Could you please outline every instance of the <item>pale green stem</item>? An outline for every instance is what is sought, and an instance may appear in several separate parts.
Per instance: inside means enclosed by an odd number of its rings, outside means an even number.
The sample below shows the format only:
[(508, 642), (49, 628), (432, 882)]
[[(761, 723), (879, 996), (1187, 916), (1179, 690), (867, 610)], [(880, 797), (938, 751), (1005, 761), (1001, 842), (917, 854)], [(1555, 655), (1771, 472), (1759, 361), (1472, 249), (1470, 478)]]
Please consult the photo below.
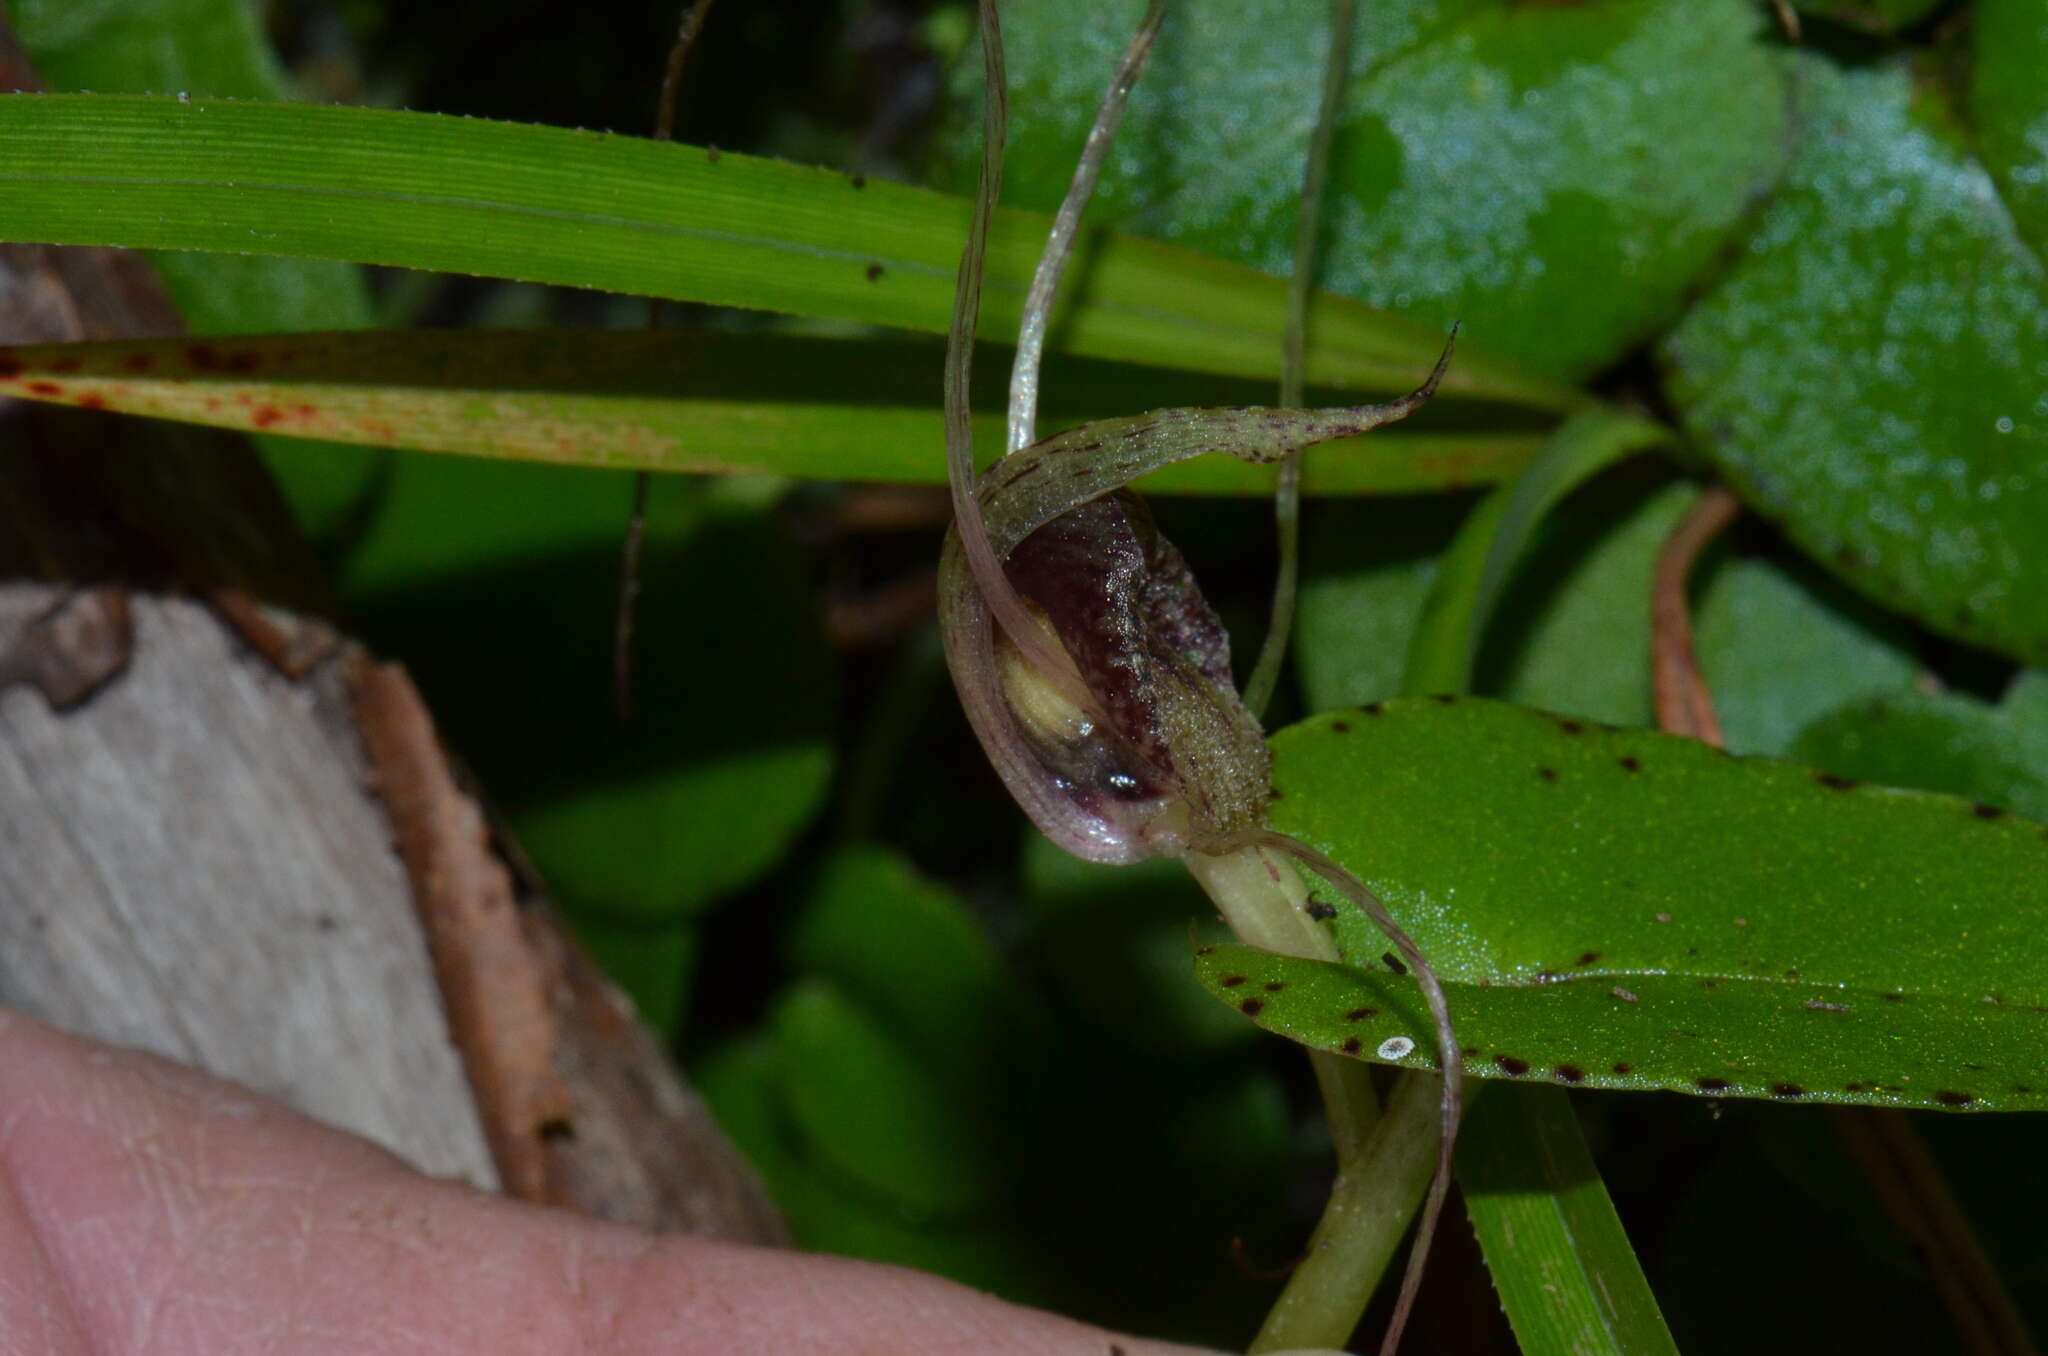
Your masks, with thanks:
[(1248, 1351), (1256, 1354), (1309, 1346), (1343, 1348), (1349, 1341), (1367, 1303), (1409, 1227), (1437, 1168), (1441, 1133), (1440, 1102), (1436, 1079), (1400, 1078), (1382, 1116), (1348, 1163), (1341, 1155), (1332, 1193), (1304, 1254)]
[[(1255, 1353), (1347, 1343), (1425, 1196), (1425, 1220), (1381, 1351), (1397, 1347), (1449, 1178), (1443, 1136), (1457, 1122), (1459, 1098), (1446, 1098), (1440, 1077), (1403, 1074), (1384, 1117), (1364, 1064), (1341, 1056), (1312, 1051), (1311, 1058), (1324, 1098), (1338, 1163), (1331, 1198), (1306, 1251), (1251, 1349)], [(1236, 933), (1247, 943), (1276, 953), (1324, 961), (1340, 960), (1334, 938), (1308, 912), (1309, 900), (1293, 856), (1316, 862), (1316, 854), (1296, 843), (1287, 849), (1257, 844), (1226, 853), (1187, 855), (1186, 864)], [(1426, 965), (1361, 885), (1367, 910), (1423, 974)], [(1455, 1065), (1456, 1046), (1440, 1013), (1443, 1056)], [(1457, 1086), (1462, 1098), (1476, 1092), (1475, 1082), (1463, 1079)], [(1342, 870), (1325, 861), (1319, 874), (1342, 876)], [(1432, 1178), (1445, 1174), (1432, 1193)]]
[[(1325, 1104), (1337, 1160), (1337, 1193), (1317, 1230), (1305, 1268), (1323, 1251), (1329, 1256), (1314, 1269), (1319, 1283), (1312, 1292), (1301, 1287), (1299, 1268), (1266, 1326), (1270, 1329), (1285, 1309), (1285, 1345), (1343, 1346), (1375, 1289), (1387, 1259), (1413, 1213), (1420, 1192), (1382, 1200), (1375, 1192), (1384, 1172), (1373, 1158), (1381, 1139), (1379, 1102), (1366, 1064), (1340, 1055), (1311, 1051), (1310, 1058)], [(1280, 954), (1329, 961), (1340, 959), (1332, 935), (1308, 913), (1308, 891), (1291, 861), (1266, 848), (1245, 848), (1224, 855), (1189, 854), (1185, 863), (1234, 931), (1245, 943)], [(1398, 1217), (1392, 1241), (1374, 1258), (1368, 1232), (1358, 1226), (1376, 1216)], [(1311, 1335), (1339, 1330), (1342, 1335), (1327, 1341)], [(1341, 1248), (1327, 1242), (1340, 1234), (1345, 1238)], [(1433, 1120), (1429, 1152), (1433, 1155), (1436, 1130)]]
[[(1291, 862), (1267, 848), (1246, 848), (1222, 855), (1190, 854), (1184, 862), (1233, 930), (1245, 943), (1279, 954), (1326, 961), (1340, 960), (1333, 936), (1308, 913), (1309, 893)], [(1322, 1094), (1340, 1166), (1362, 1148), (1380, 1109), (1367, 1067), (1356, 1060), (1324, 1052), (1310, 1052), (1310, 1059)]]

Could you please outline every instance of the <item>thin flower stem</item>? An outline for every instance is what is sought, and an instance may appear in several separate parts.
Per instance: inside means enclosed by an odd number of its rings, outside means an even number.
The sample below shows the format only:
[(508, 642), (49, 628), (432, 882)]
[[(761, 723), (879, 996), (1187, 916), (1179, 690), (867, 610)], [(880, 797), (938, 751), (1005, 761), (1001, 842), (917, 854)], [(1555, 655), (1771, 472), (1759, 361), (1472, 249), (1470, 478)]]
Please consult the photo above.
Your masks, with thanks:
[[(1259, 1353), (1306, 1347), (1342, 1348), (1348, 1341), (1425, 1196), (1422, 1228), (1383, 1351), (1397, 1342), (1449, 1176), (1443, 1166), (1445, 1126), (1455, 1127), (1460, 1098), (1451, 1099), (1448, 1113), (1436, 1078), (1403, 1077), (1383, 1114), (1366, 1065), (1353, 1059), (1316, 1051), (1311, 1056), (1332, 1133), (1338, 1165), (1331, 1196), (1304, 1255), (1250, 1350)], [(1262, 842), (1223, 854), (1191, 854), (1185, 862), (1241, 940), (1267, 951), (1319, 960), (1339, 959), (1334, 939), (1308, 912), (1308, 893), (1292, 863), (1293, 849)]]
[(968, 238), (963, 248), (948, 339), (944, 375), (944, 410), (949, 484), (954, 508), (954, 525), (963, 555), (990, 615), (1031, 668), (1082, 710), (1093, 709), (1094, 701), (1062, 647), (1034, 617), (1006, 575), (1001, 559), (991, 545), (977, 490), (969, 398), (975, 332), (978, 324), (989, 228), (1000, 194), (1008, 112), (1007, 78), (999, 17), (993, 0), (980, 0), (978, 8), (986, 85), (982, 153)]
[[(1468, 1083), (1461, 1076), (1462, 1058), (1445, 995), (1432, 966), (1372, 891), (1359, 879), (1320, 852), (1284, 834), (1265, 829), (1252, 836), (1254, 842), (1290, 856), (1336, 888), (1388, 938), (1412, 970), (1426, 1001), (1436, 1032), (1442, 1072), (1438, 1077), (1407, 1070), (1396, 1087), (1396, 1098), (1419, 1091), (1430, 1093), (1438, 1109), (1437, 1170), (1428, 1188), (1417, 1225), (1415, 1242), (1382, 1343), (1382, 1356), (1395, 1353), (1416, 1298), (1429, 1250), (1446, 1202), (1452, 1178), (1454, 1151)], [(1381, 1267), (1385, 1259), (1373, 1250), (1335, 1242), (1327, 1250), (1339, 1256), (1358, 1256)], [(1404, 1220), (1413, 1203), (1375, 1195), (1373, 1200)], [(1378, 1215), (1330, 1227), (1376, 1228)], [(1365, 1299), (1379, 1277), (1376, 1269), (1366, 1278)], [(1368, 1145), (1368, 1161), (1389, 1150)], [(1325, 1284), (1301, 1280), (1298, 1274), (1288, 1287)], [(1386, 1171), (1370, 1160), (1365, 1170), (1375, 1174)]]
[(1301, 1347), (1344, 1348), (1437, 1171), (1441, 1138), (1438, 1097), (1430, 1079), (1402, 1078), (1384, 1112), (1348, 1163), (1341, 1158), (1329, 1201), (1301, 1261), (1249, 1349), (1254, 1354)]
[[(631, 511), (623, 553), (615, 616), (613, 662), (616, 715), (622, 722), (631, 718), (632, 661), (648, 498), (651, 481), (650, 473), (642, 469), (634, 474)], [(685, 9), (665, 63), (658, 99), (653, 139), (667, 141), (673, 138), (676, 106), (683, 70), (715, 0), (697, 0)], [(660, 328), (661, 302), (657, 297), (648, 299), (647, 327), (652, 331)]]
[[(1319, 111), (1304, 172), (1286, 314), (1279, 406), (1298, 407), (1304, 400), (1308, 306), (1313, 289), (1316, 252), (1329, 159), (1349, 66), (1353, 0), (1332, 0), (1330, 36)], [(1263, 718), (1277, 685), (1289, 641), (1298, 592), (1299, 554), (1300, 453), (1295, 450), (1282, 459), (1274, 497), (1279, 559), (1269, 629), (1243, 696), (1254, 718)]]
[[(1185, 863), (1241, 941), (1274, 953), (1332, 962), (1340, 958), (1333, 937), (1308, 913), (1310, 899), (1299, 874), (1280, 854), (1264, 847), (1247, 847), (1223, 854), (1189, 854)], [(1341, 1056), (1312, 1051), (1310, 1058), (1324, 1101), (1341, 1171), (1364, 1150), (1379, 1113), (1379, 1100), (1364, 1063)]]
[(1041, 363), (1055, 296), (1074, 247), (1082, 217), (1093, 193), (1129, 96), (1151, 52), (1165, 13), (1165, 0), (1152, 0), (1102, 99), (1067, 192), (1051, 228), (1022, 313), (1009, 394), (1007, 451), (1015, 452), (1036, 442), (1035, 425)]
[[(1457, 1075), (1461, 1060), (1445, 998), (1431, 966), (1374, 894), (1357, 878), (1309, 846), (1269, 829), (1245, 834), (1234, 851), (1188, 855), (1186, 865), (1242, 940), (1267, 951), (1319, 960), (1339, 960), (1333, 937), (1308, 913), (1308, 896), (1292, 863), (1300, 862), (1340, 891), (1385, 934), (1413, 970), (1428, 1003), (1447, 1077), (1404, 1075), (1394, 1096), (1404, 1108), (1420, 1101), (1432, 1109), (1433, 1127), (1424, 1136), (1411, 1124), (1384, 1126), (1362, 1063), (1323, 1055), (1314, 1063), (1338, 1153), (1338, 1180), (1307, 1254), (1270, 1315), (1255, 1351), (1318, 1345), (1342, 1345), (1356, 1326), (1420, 1200), (1422, 1207), (1414, 1247), (1381, 1348), (1383, 1356), (1396, 1350), (1419, 1287), (1421, 1274), (1451, 1183), (1451, 1160), (1468, 1083)], [(1434, 1168), (1416, 1179), (1408, 1156), (1420, 1151)]]

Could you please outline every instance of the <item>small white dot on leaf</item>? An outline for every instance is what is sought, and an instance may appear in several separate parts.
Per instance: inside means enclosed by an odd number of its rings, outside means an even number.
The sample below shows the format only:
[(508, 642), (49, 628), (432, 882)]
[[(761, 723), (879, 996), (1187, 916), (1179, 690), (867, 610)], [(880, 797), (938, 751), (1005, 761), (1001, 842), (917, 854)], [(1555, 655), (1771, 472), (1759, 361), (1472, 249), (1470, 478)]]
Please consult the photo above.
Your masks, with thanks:
[(1406, 1058), (1415, 1048), (1415, 1041), (1403, 1036), (1395, 1036), (1388, 1039), (1379, 1046), (1376, 1053), (1379, 1058), (1388, 1060)]

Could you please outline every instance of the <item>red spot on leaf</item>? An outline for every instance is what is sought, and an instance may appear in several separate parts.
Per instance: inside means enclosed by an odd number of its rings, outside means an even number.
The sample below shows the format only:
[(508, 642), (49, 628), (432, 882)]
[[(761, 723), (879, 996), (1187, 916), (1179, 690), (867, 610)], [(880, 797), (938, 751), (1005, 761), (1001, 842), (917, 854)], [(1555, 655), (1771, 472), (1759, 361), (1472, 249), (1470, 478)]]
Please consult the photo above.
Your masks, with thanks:
[(107, 401), (104, 396), (96, 392), (87, 392), (79, 396), (77, 403), (80, 408), (95, 410), (104, 410), (107, 406)]
[(283, 420), (284, 416), (283, 412), (273, 405), (263, 405), (255, 410), (252, 415), (252, 422), (256, 428), (270, 428)]
[(47, 397), (56, 397), (63, 394), (63, 387), (57, 383), (45, 381), (34, 381), (27, 384), (27, 389), (31, 394)]

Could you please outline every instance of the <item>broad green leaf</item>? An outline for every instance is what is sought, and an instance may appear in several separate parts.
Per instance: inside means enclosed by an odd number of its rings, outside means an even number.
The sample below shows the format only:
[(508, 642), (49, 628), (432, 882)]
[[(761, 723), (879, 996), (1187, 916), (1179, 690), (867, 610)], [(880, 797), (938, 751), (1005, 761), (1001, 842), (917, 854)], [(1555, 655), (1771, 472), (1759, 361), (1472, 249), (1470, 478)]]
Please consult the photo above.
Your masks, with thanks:
[[(1758, 37), (1768, 18), (1744, 0), (1671, 0), (1562, 6), (1408, 2), (1360, 7), (1356, 71), (1333, 153), (1320, 286), (1441, 327), (1459, 319), (1477, 342), (1560, 379), (1583, 379), (1670, 323), (1781, 163), (1785, 114), (1782, 72)], [(1300, 165), (1314, 117), (1326, 11), (1322, 5), (1191, 0), (1174, 8), (1127, 115), (1094, 219), (1285, 275), (1291, 261)], [(1007, 162), (1015, 200), (1045, 209), (1058, 202), (1114, 50), (1130, 31), (1136, 8), (1074, 0), (1038, 0), (1005, 16), (1017, 125)], [(975, 96), (962, 88), (951, 171), (964, 181)]]
[(1511, 575), (1546, 514), (1587, 478), (1614, 462), (1669, 438), (1661, 427), (1615, 412), (1597, 411), (1571, 417), (1554, 432), (1541, 453), (1513, 483), (1499, 489), (1476, 507), (1441, 561), (1409, 649), (1403, 681), (1404, 691), (1459, 693), (1468, 689), (1486, 624)]
[(886, 848), (869, 846), (844, 848), (824, 862), (804, 910), (786, 934), (785, 946), (793, 970), (827, 979), (968, 1099), (986, 1106), (1001, 1085), (1016, 1082), (1024, 1013), (1022, 1001), (988, 938), (954, 893), (918, 873), (909, 862)]
[(1416, 622), (1435, 579), (1440, 557), (1475, 504), (1469, 496), (1439, 496), (1424, 500), (1359, 502), (1320, 506), (1304, 518), (1303, 571), (1294, 653), (1303, 698), (1311, 713), (1398, 695)]
[(785, 1070), (784, 1098), (806, 1156), (862, 1189), (892, 1202), (911, 1217), (958, 1215), (993, 1201), (1004, 1177), (1000, 1152), (982, 1119), (949, 1100), (941, 1082), (865, 1010), (824, 979), (799, 980), (781, 999), (769, 1022)]
[(1545, 518), (1504, 591), (1479, 648), (1472, 690), (1543, 709), (1624, 725), (1653, 724), (1649, 670), (1651, 585), (1657, 553), (1666, 535), (1697, 496), (1695, 488), (1646, 463), (1629, 463), (1595, 479)]
[[(1678, 1352), (1588, 1150), (1568, 1098), (1558, 1089), (1501, 1086), (1478, 1100), (1461, 1136), (1458, 1176), (1475, 1230), (1488, 1242), (1488, 1267), (1523, 1356), (1588, 1356), (1600, 1350), (1631, 1356)], [(1528, 1180), (1529, 1166), (1539, 1168), (1540, 1180)]]
[(632, 495), (625, 474), (410, 457), (396, 462), (382, 510), (339, 584), (374, 646), (403, 659), (417, 676), (451, 742), (476, 769), (566, 905), (636, 926), (666, 925), (698, 911), (774, 864), (817, 808), (830, 774), (832, 675), (802, 573), (754, 483), (657, 481), (643, 574), (633, 719), (621, 723), (614, 710), (611, 653), (620, 536)]
[(1911, 635), (1903, 624), (1810, 567), (1758, 558), (1723, 558), (1707, 570), (1694, 612), (1695, 644), (1728, 750), (1735, 753), (1792, 756), (1795, 737), (1815, 717), (1841, 703), (1906, 690), (1919, 670)]
[(2048, 687), (2048, 678), (2037, 672), (2027, 675), (2028, 692), (1995, 706), (1965, 695), (1902, 692), (1858, 702), (1819, 719), (1800, 734), (1792, 753), (1802, 761), (1845, 777), (1884, 784), (1943, 791), (2048, 822), (2048, 720), (2029, 697)]
[(1747, 500), (1820, 561), (1868, 595), (1944, 633), (2030, 661), (2048, 658), (2048, 295), (2048, 273), (1941, 111), (1939, 97), (1895, 64), (1843, 71), (1813, 59), (1803, 64), (1804, 131), (1793, 165), (1745, 255), (1666, 343), (1673, 389), (1692, 432)]
[[(2, 6), (43, 79), (57, 90), (131, 94), (180, 92), (227, 98), (284, 99), (295, 93), (260, 26), (256, 5), (240, 0), (114, 0), (86, 5), (63, 0), (7, 0)], [(222, 254), (161, 254), (153, 260), (192, 334), (211, 335), (273, 329), (360, 328), (368, 325), (371, 311), (361, 273), (351, 265), (321, 260)], [(326, 543), (343, 534), (368, 493), (383, 458), (374, 454), (329, 447), (319, 457), (296, 456), (267, 436), (257, 442), (307, 535)]]
[(761, 1034), (718, 1048), (691, 1066), (692, 1079), (723, 1127), (760, 1173), (783, 1212), (798, 1246), (811, 1250), (917, 1268), (1025, 1303), (1050, 1303), (1029, 1254), (998, 1223), (982, 1220), (947, 1222), (907, 1218), (898, 1205), (835, 1178), (830, 1168), (805, 1156), (785, 1098), (789, 1071), (774, 1035)]
[[(1549, 514), (1508, 587), (1499, 623), (1482, 642), (1479, 690), (1529, 705), (1616, 724), (1645, 725), (1650, 722), (1648, 598), (1663, 534), (1693, 496), (1648, 467), (1630, 466), (1595, 479)], [(1905, 627), (1818, 573), (1797, 564), (1717, 550), (1704, 557), (1694, 576), (1696, 648), (1731, 752), (1785, 755), (1806, 724), (1847, 701), (1906, 690), (1917, 668)], [(1402, 664), (1442, 553), (1456, 534), (1458, 503), (1365, 502), (1324, 507), (1308, 524), (1309, 579), (1304, 587), (1298, 660), (1311, 711), (1386, 699), (1400, 691)]]
[[(371, 109), (150, 98), (18, 95), (0, 102), (0, 238), (309, 256), (511, 278), (944, 332), (967, 214), (965, 201), (905, 186), (696, 147), (608, 134)], [(1240, 267), (1150, 242), (1098, 233), (1081, 245), (1072, 273), (1087, 282), (1053, 333), (1058, 347), (1074, 353), (1211, 372), (1271, 378), (1277, 371), (1285, 284)], [(1326, 296), (1312, 309), (1311, 383), (1393, 392), (1411, 388), (1427, 373), (1442, 342), (1441, 330)], [(998, 340), (1012, 335), (1048, 223), (1039, 214), (1001, 212), (991, 242), (981, 332)], [(1560, 410), (1585, 404), (1579, 393), (1486, 355), (1477, 344), (1464, 348), (1444, 390)]]
[[(1938, 1108), (2048, 1108), (2048, 971), (2035, 940), (2048, 889), (2048, 828), (1952, 797), (1863, 786), (1787, 763), (1731, 758), (1694, 741), (1643, 731), (1617, 731), (1483, 700), (1402, 700), (1306, 721), (1275, 736), (1275, 825), (1329, 852), (1382, 896), (1445, 980), (1474, 1075), (1617, 1088), (1663, 1088), (1720, 1095)], [(1206, 984), (1260, 1022), (1317, 1046), (1372, 1058), (1396, 1035), (1413, 1043), (1399, 1062), (1427, 1065), (1431, 1042), (1420, 1002), (1408, 978), (1218, 948), (1199, 963)], [(1386, 947), (1369, 926), (1341, 910), (1336, 923), (1348, 956), (1377, 957)]]
[(2037, 0), (1977, 0), (1972, 11), (1973, 38), (1971, 104), (1978, 148), (1992, 172), (2021, 231), (2029, 238), (2037, 256), (2048, 249), (2048, 82), (2041, 78), (2048, 65), (2048, 14)]
[[(0, 394), (247, 430), (502, 459), (710, 474), (772, 473), (861, 480), (929, 482), (945, 478), (943, 433), (936, 382), (941, 346), (922, 340), (851, 341), (790, 336), (539, 330), (247, 336), (217, 341), (129, 341), (0, 349)], [(1517, 470), (1541, 442), (1533, 432), (1397, 432), (1333, 441), (1306, 464), (1309, 493), (1390, 493), (1496, 481)], [(1254, 403), (1270, 394), (1264, 386), (1071, 357), (1047, 364), (1045, 425), (1056, 429), (1143, 408)], [(1145, 480), (1148, 491), (1270, 494), (1271, 469), (1207, 456), (1166, 469)], [(1003, 364), (989, 362), (977, 392), (985, 409), (1002, 409)], [(1002, 447), (1001, 415), (982, 415), (977, 430), (991, 455)], [(315, 461), (327, 451), (304, 447), (297, 455)]]

